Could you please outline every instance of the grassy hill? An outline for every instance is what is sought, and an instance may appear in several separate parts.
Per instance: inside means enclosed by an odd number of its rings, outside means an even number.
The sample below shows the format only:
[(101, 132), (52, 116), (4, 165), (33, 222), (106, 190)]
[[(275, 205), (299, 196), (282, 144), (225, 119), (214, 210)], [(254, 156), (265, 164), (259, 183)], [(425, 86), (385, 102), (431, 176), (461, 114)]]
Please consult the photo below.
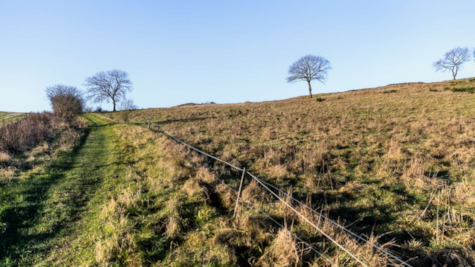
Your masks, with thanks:
[[(473, 266), (475, 262), (475, 179), (474, 172), (475, 140), (475, 95), (471, 94), (475, 79), (455, 82), (398, 84), (377, 88), (259, 103), (198, 105), (133, 111), (131, 124), (122, 124), (121, 112), (83, 115), (89, 126), (85, 129), (70, 129), (28, 151), (0, 163), (0, 266), (328, 266), (362, 266), (308, 223), (312, 222), (368, 266), (401, 266), (397, 262), (305, 209), (280, 193), (284, 200), (305, 216), (305, 221), (248, 176), (245, 177), (241, 204), (234, 215), (237, 188), (241, 173), (191, 150), (160, 132), (155, 124), (148, 131), (146, 121), (151, 120), (182, 140), (250, 172), (281, 189), (354, 232), (387, 249), (413, 266)], [(312, 244), (313, 251), (301, 241)]]
[[(239, 166), (246, 166), (250, 171), (285, 190), (291, 187), (294, 194), (305, 200), (308, 195), (314, 206), (320, 208), (332, 218), (351, 224), (351, 229), (358, 233), (368, 235), (382, 235), (380, 242), (394, 241), (396, 250), (407, 258), (418, 257), (412, 264), (429, 266), (437, 262), (457, 266), (473, 262), (475, 205), (474, 165), (475, 97), (473, 91), (475, 79), (467, 79), (454, 82), (394, 84), (379, 88), (318, 95), (313, 98), (303, 97), (273, 102), (199, 106), (135, 111), (132, 116), (133, 122), (142, 123), (149, 119), (160, 124), (172, 134), (201, 149)], [(117, 114), (108, 114), (113, 120)]]

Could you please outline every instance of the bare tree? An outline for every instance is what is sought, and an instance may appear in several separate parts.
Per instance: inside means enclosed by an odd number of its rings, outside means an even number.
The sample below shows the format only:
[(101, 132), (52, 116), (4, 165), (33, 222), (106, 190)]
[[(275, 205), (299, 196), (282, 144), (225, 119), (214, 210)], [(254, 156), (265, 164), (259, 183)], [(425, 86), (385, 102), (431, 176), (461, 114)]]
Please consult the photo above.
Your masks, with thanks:
[(121, 103), (119, 107), (120, 111), (120, 116), (125, 124), (126, 123), (129, 121), (131, 111), (137, 109), (137, 106), (133, 104), (133, 101), (129, 99), (124, 99)]
[(108, 103), (112, 100), (113, 106), (113, 111), (116, 111), (116, 106), (121, 100), (125, 98), (127, 92), (129, 92), (133, 90), (132, 83), (128, 77), (128, 73), (124, 71), (118, 70), (112, 70), (105, 72), (100, 72), (95, 75), (91, 77), (86, 78), (86, 86), (88, 87), (87, 94), (88, 99), (89, 99), (96, 103), (100, 103), (104, 101)]
[(79, 91), (76, 87), (61, 85), (55, 85), (46, 89), (47, 95), (50, 101), (55, 114), (56, 115), (70, 121), (73, 119), (84, 110), (85, 102), (81, 91)]
[(306, 55), (295, 62), (290, 66), (288, 71), (289, 75), (287, 79), (288, 82), (301, 81), (307, 81), (309, 88), (310, 99), (312, 96), (312, 92), (311, 81), (315, 80), (319, 81), (323, 83), (327, 79), (328, 71), (332, 69), (330, 62), (325, 58), (320, 56)]
[(456, 76), (458, 75), (459, 70), (461, 70), (464, 63), (470, 60), (471, 55), (470, 54), (470, 48), (465, 48), (457, 47), (448, 52), (444, 56), (444, 58), (439, 60), (433, 64), (434, 68), (438, 71), (446, 72), (448, 71), (452, 72), (453, 80), (456, 80)]

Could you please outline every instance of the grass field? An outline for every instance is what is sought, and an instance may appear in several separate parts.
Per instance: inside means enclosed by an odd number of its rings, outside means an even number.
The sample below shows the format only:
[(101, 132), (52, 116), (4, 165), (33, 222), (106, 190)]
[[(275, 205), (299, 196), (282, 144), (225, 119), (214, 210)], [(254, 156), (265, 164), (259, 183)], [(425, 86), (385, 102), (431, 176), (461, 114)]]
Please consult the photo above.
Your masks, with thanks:
[[(236, 194), (221, 182), (237, 189), (241, 173), (192, 151), (161, 133), (155, 125), (148, 131), (145, 122), (150, 119), (183, 140), (236, 165), (247, 169), (361, 235), (391, 251), (414, 266), (473, 266), (475, 242), (475, 179), (473, 168), (475, 149), (475, 95), (468, 90), (454, 89), (474, 87), (475, 80), (462, 80), (453, 82), (401, 84), (371, 89), (269, 102), (219, 105), (199, 105), (133, 111), (131, 124), (121, 124), (120, 112), (82, 115), (89, 127), (68, 128), (32, 149), (0, 161), (0, 266), (331, 266), (328, 262), (259, 211), (263, 211), (340, 266), (361, 266), (281, 202), (277, 201), (249, 177), (245, 179), (241, 205), (234, 216)], [(294, 205), (298, 211), (369, 266), (400, 266), (393, 260), (309, 212), (300, 205)]]
[(21, 119), (24, 114), (23, 113), (5, 112), (0, 112), (0, 125), (4, 123), (12, 122), (17, 120)]
[[(190, 255), (186, 249), (180, 255), (176, 249), (170, 250), (170, 244), (178, 244), (182, 234), (189, 232), (203, 234), (214, 222), (214, 207), (208, 205), (204, 195), (196, 181), (188, 182), (183, 175), (192, 175), (192, 170), (173, 163), (178, 161), (186, 163), (187, 159), (178, 157), (182, 151), (170, 145), (170, 151), (165, 153), (163, 147), (164, 137), (137, 126), (118, 124), (92, 114), (84, 115), (90, 126), (86, 129), (58, 134), (57, 138), (42, 143), (32, 150), (11, 158), (8, 167), (0, 167), (0, 266), (160, 266), (186, 262), (199, 265), (207, 261), (231, 266), (230, 260), (223, 258), (229, 255), (222, 252), (228, 250), (223, 246), (214, 246), (212, 260), (203, 254), (201, 259), (195, 258), (205, 246), (198, 247), (200, 251)], [(190, 249), (194, 244), (186, 244)]]
[[(203, 105), (162, 109), (137, 110), (132, 115), (132, 121), (140, 125), (148, 120), (159, 123), (168, 131), (187, 142), (238, 166), (245, 166), (252, 172), (285, 190), (291, 187), (294, 194), (304, 200), (309, 196), (313, 204), (331, 217), (351, 225), (350, 229), (362, 235), (382, 235), (380, 242), (393, 242), (394, 250), (405, 259), (414, 258), (410, 263), (416, 266), (465, 266), (474, 263), (475, 232), (474, 228), (475, 210), (475, 187), (473, 174), (475, 131), (474, 117), (475, 97), (469, 89), (475, 85), (475, 81), (466, 79), (454, 82), (398, 84), (379, 88), (319, 95), (312, 99), (304, 97), (272, 102), (217, 105)], [(106, 113), (107, 118), (118, 119), (118, 113)], [(222, 176), (224, 172), (214, 174)]]

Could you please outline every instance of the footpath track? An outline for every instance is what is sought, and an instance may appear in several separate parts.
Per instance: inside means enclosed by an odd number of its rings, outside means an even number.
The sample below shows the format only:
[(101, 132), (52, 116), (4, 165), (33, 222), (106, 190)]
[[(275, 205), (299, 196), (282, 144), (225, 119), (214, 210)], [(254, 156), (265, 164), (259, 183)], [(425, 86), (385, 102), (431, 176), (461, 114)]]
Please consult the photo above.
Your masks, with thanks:
[(58, 158), (46, 163), (43, 169), (30, 171), (20, 171), (19, 177), (11, 182), (0, 187), (0, 221), (5, 228), (3, 232), (0, 231), (0, 265), (28, 265), (33, 264), (44, 258), (55, 247), (59, 246), (62, 241), (78, 234), (79, 230), (76, 223), (86, 216), (89, 211), (89, 202), (96, 193), (102, 182), (108, 167), (108, 138), (111, 133), (110, 128), (114, 127), (110, 122), (93, 115), (84, 115), (89, 122), (89, 126), (71, 152), (61, 154)]

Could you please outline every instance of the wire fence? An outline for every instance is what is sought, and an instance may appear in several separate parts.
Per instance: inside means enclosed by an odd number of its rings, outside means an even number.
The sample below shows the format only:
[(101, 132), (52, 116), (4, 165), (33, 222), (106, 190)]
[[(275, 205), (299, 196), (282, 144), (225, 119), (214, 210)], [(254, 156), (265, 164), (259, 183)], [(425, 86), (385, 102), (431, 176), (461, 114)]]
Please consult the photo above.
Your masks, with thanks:
[[(336, 227), (344, 231), (358, 240), (370, 245), (375, 249), (401, 264), (408, 267), (412, 267), (410, 264), (390, 252), (371, 242), (367, 239), (353, 232), (342, 225), (322, 214), (316, 211), (304, 203), (296, 199), (277, 187), (257, 177), (251, 173), (226, 161), (222, 160), (187, 143), (169, 133), (161, 126), (157, 124), (158, 128), (166, 135), (181, 144), (201, 154), (213, 159), (226, 165), (249, 176), (274, 197), (285, 205), (297, 215), (335, 245), (346, 253), (357, 262), (363, 266), (368, 266), (364, 262), (326, 233), (319, 227), (291, 205), (278, 194), (281, 194), (288, 199), (297, 203), (322, 219), (329, 222)], [(255, 204), (248, 201), (240, 201), (256, 209), (265, 216), (265, 218), (270, 220), (281, 228), (287, 231), (297, 240), (298, 240), (307, 246), (321, 257), (327, 261), (333, 266), (337, 266), (337, 264), (331, 260), (313, 246), (300, 238), (294, 233), (289, 230), (276, 220), (272, 218), (269, 214), (257, 208)], [(216, 177), (214, 177), (229, 189), (236, 194), (241, 194), (236, 189), (227, 184), (222, 180)], [(278, 193), (274, 192), (273, 190), (277, 191)]]
[[(245, 200), (240, 200), (240, 202), (250, 206), (255, 209), (259, 212), (266, 216), (265, 217), (264, 219), (268, 219), (270, 220), (281, 228), (285, 230), (289, 233), (297, 240), (304, 244), (310, 249), (330, 263), (333, 266), (338, 266), (338, 265), (319, 251), (313, 246), (300, 238), (294, 233), (289, 230), (283, 225), (273, 218), (272, 217), (272, 216), (258, 208), (255, 204), (249, 201)], [(229, 189), (229, 190), (237, 195), (240, 192), (234, 188), (227, 184), (222, 180), (216, 177), (213, 177), (216, 179)]]

